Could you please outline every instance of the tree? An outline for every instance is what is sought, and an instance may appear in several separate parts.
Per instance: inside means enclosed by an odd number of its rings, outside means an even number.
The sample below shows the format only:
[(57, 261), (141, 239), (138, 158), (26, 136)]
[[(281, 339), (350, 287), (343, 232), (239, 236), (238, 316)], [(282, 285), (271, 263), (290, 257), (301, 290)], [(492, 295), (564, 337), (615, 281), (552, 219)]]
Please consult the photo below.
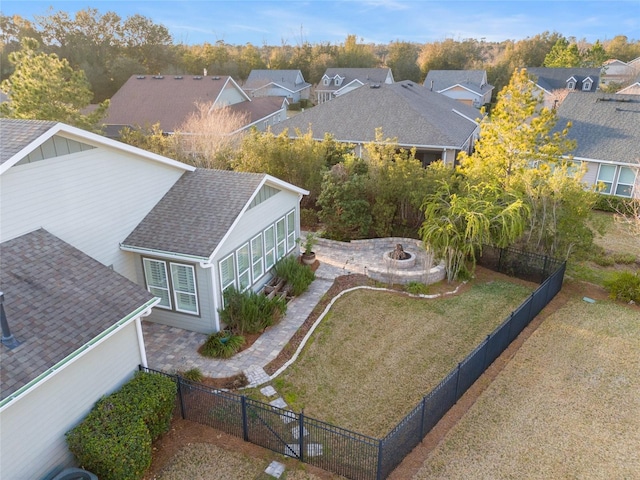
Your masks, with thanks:
[(398, 41), (390, 43), (388, 50), (386, 64), (392, 70), (395, 81), (406, 80), (411, 80), (415, 82), (420, 82), (421, 78), (421, 72), (417, 62), (420, 50), (418, 45), (413, 43), (407, 42)]
[(582, 61), (580, 52), (576, 43), (570, 43), (566, 38), (560, 38), (545, 57), (543, 66), (556, 68), (567, 67), (578, 67), (582, 65)]
[(59, 121), (90, 130), (97, 130), (99, 122), (106, 112), (108, 101), (103, 102), (94, 112), (86, 115), (82, 114), (81, 110), (89, 105), (93, 95), (83, 71), (72, 69), (68, 61), (59, 59), (57, 55), (38, 53), (38, 42), (33, 39), (23, 39), (21, 50), (11, 54), (8, 59), (15, 67), (13, 74), (1, 84), (1, 88), (8, 96), (10, 101), (0, 104), (0, 115), (11, 118), (50, 120)]
[(337, 50), (337, 66), (340, 67), (363, 68), (370, 68), (378, 66), (378, 60), (374, 53), (371, 46), (357, 43), (356, 35), (348, 35), (343, 45), (339, 46)]
[(478, 41), (473, 39), (466, 39), (460, 42), (452, 39), (447, 39), (442, 42), (437, 42), (425, 44), (421, 50), (418, 59), (418, 63), (424, 77), (431, 70), (462, 70), (476, 68), (481, 64), (483, 51), (482, 47)]

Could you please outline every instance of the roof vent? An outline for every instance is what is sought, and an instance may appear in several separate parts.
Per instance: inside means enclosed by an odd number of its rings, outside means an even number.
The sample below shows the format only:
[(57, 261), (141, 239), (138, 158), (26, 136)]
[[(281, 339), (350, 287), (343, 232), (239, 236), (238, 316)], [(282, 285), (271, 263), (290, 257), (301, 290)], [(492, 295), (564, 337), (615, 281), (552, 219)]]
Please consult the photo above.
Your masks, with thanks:
[(204, 77), (200, 76), (194, 76), (193, 79), (196, 80), (200, 80)]
[(139, 75), (135, 78), (140, 79), (144, 79), (147, 78), (143, 75)]
[(164, 76), (160, 75), (156, 75), (151, 78), (155, 79), (164, 79)]
[(4, 293), (0, 291), (0, 322), (2, 334), (1, 343), (10, 349), (14, 349), (20, 345), (20, 343), (11, 333), (4, 309)]
[(174, 76), (174, 79), (178, 80), (182, 80), (183, 78), (183, 76)]
[(213, 75), (212, 80), (220, 80), (220, 77), (218, 76), (214, 76)]
[(376, 89), (380, 88), (380, 84), (372, 84), (371, 83), (370, 88), (375, 89)]

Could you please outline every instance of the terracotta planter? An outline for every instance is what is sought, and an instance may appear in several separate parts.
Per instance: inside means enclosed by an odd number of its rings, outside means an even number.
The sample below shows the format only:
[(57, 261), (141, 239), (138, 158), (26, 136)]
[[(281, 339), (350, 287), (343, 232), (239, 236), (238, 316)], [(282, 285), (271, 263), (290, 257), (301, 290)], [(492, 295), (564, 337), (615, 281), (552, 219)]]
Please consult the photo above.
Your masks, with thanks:
[(303, 253), (301, 256), (302, 262), (306, 265), (312, 265), (316, 260), (316, 256), (315, 252), (311, 252), (309, 253)]

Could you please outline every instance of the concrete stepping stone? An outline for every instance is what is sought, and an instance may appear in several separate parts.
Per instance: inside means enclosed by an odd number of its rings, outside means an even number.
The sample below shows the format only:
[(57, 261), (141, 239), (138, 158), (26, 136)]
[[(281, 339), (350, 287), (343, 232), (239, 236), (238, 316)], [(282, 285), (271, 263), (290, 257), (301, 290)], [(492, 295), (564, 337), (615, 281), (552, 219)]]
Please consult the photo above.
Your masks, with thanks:
[[(292, 434), (295, 439), (299, 439), (300, 434), (300, 430), (299, 426), (297, 426), (292, 429)], [(305, 436), (305, 437), (309, 435), (309, 431), (303, 425), (303, 436)]]
[(287, 424), (297, 420), (297, 416), (294, 412), (290, 411), (288, 411), (283, 414), (280, 415), (280, 417), (285, 424)]
[(261, 366), (252, 365), (243, 372), (249, 382), (248, 387), (254, 387), (262, 384), (267, 383), (271, 380), (269, 376)]
[(281, 463), (273, 460), (265, 470), (265, 473), (276, 478), (280, 478), (285, 469), (285, 465)]
[[(323, 454), (323, 448), (322, 444), (316, 443), (310, 443), (306, 445), (306, 455), (311, 457), (320, 456)], [(295, 457), (299, 457), (300, 448), (299, 450), (299, 444), (295, 444), (287, 444), (287, 450), (285, 454), (286, 456)]]
[(277, 393), (273, 386), (269, 385), (260, 389), (260, 391), (264, 396), (269, 397), (276, 395)]
[(280, 408), (284, 409), (285, 408), (288, 406), (282, 397), (278, 397), (278, 398), (269, 402), (269, 405)]

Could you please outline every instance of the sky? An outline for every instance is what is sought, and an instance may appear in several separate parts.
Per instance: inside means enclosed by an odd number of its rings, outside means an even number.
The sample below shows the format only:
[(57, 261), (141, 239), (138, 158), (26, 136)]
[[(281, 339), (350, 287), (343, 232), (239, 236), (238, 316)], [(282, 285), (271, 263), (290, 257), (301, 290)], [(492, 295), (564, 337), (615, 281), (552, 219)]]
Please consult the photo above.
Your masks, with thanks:
[(53, 10), (71, 13), (91, 7), (103, 14), (110, 10), (125, 18), (137, 13), (168, 28), (175, 43), (193, 44), (214, 43), (219, 40), (236, 45), (251, 43), (255, 45), (298, 45), (304, 42), (341, 44), (349, 34), (356, 35), (359, 42), (386, 44), (396, 40), (426, 43), (448, 39), (461, 40), (470, 38), (488, 41), (519, 40), (547, 31), (590, 42), (608, 40), (617, 35), (625, 35), (631, 40), (640, 40), (640, 0), (539, 0), (535, 1), (521, 0), (432, 1), (422, 0), (258, 1), (238, 0), (232, 1), (212, 0), (48, 0), (0, 0), (0, 10), (3, 15), (18, 15), (33, 21), (35, 15), (47, 15)]

